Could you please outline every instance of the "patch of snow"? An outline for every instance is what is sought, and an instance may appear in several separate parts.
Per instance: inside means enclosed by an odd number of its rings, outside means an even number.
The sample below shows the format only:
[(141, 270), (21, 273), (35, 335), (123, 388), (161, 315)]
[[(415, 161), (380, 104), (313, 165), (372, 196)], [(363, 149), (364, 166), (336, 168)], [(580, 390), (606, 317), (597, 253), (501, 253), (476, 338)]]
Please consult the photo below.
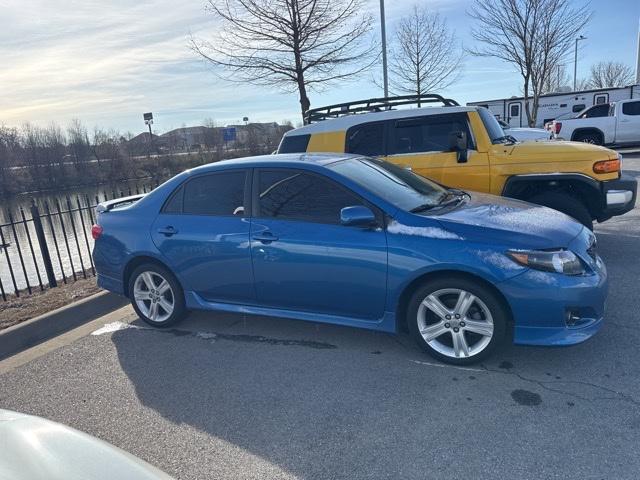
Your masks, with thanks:
[(195, 336), (199, 338), (207, 340), (210, 339), (215, 339), (217, 336), (217, 334), (208, 332), (196, 332)]
[(387, 232), (394, 234), (400, 234), (425, 237), (427, 238), (448, 239), (462, 240), (462, 238), (456, 234), (447, 230), (437, 227), (419, 227), (404, 225), (392, 219), (387, 228)]
[(105, 324), (104, 326), (93, 332), (90, 334), (96, 336), (115, 332), (121, 330), (132, 328), (137, 329), (142, 328), (123, 322), (116, 321), (111, 323)]
[(499, 268), (507, 270), (518, 270), (526, 268), (526, 267), (520, 265), (505, 255), (494, 251), (484, 250), (479, 250), (477, 253), (480, 258), (487, 263), (489, 263)]

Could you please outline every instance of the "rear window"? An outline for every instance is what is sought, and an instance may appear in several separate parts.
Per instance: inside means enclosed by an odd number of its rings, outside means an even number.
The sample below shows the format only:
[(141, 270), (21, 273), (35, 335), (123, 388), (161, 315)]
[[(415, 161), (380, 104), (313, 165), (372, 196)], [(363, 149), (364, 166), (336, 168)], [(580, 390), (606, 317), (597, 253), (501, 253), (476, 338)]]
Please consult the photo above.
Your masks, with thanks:
[(640, 101), (635, 101), (637, 102), (632, 102), (624, 103), (622, 107), (622, 113), (625, 115), (640, 115)]
[(278, 150), (278, 153), (284, 154), (287, 153), (305, 153), (307, 149), (310, 138), (310, 133), (305, 135), (288, 135), (283, 138)]
[(233, 171), (204, 175), (193, 178), (184, 185), (183, 206), (183, 213), (195, 215), (214, 215), (221, 216), (244, 215), (244, 203), (245, 171)]

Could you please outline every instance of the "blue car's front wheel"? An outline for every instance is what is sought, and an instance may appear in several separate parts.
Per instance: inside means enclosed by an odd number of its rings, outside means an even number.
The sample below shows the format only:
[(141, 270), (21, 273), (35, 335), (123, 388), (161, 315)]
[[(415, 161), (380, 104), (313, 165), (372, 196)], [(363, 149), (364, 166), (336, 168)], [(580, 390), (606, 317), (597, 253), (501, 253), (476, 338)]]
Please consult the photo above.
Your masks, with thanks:
[(186, 311), (183, 291), (179, 283), (173, 274), (162, 266), (152, 263), (142, 264), (135, 269), (130, 278), (129, 285), (129, 297), (133, 307), (140, 318), (150, 325), (157, 327), (167, 327), (176, 323), (186, 316)]
[(420, 346), (432, 356), (444, 362), (461, 365), (474, 363), (487, 357), (502, 341), (505, 336), (508, 314), (503, 304), (492, 290), (480, 283), (468, 278), (438, 278), (425, 283), (413, 294), (408, 310), (408, 323), (411, 334)]

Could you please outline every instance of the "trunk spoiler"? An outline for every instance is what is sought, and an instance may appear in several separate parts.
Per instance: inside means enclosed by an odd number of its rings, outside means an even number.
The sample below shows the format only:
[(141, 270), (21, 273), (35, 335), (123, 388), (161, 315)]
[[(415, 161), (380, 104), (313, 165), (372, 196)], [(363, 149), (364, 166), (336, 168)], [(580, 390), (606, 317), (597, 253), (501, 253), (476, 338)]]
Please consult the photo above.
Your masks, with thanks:
[(96, 208), (97, 214), (105, 213), (114, 209), (119, 208), (133, 204), (143, 198), (146, 194), (142, 194), (138, 195), (134, 195), (115, 199), (99, 203)]

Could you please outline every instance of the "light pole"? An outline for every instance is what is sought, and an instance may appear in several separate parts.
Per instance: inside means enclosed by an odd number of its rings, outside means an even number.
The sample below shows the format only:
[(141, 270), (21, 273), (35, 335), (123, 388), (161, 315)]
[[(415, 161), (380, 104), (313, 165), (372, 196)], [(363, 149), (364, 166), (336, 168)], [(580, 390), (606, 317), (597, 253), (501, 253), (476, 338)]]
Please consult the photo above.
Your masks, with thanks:
[(575, 40), (574, 62), (574, 79), (573, 90), (575, 93), (577, 86), (577, 61), (578, 43), (580, 40), (584, 40), (588, 37), (581, 35)]
[(383, 74), (384, 96), (386, 99), (388, 96), (388, 84), (387, 61), (386, 38), (385, 17), (384, 0), (380, 0), (380, 9), (381, 31), (382, 54), (383, 64)]

